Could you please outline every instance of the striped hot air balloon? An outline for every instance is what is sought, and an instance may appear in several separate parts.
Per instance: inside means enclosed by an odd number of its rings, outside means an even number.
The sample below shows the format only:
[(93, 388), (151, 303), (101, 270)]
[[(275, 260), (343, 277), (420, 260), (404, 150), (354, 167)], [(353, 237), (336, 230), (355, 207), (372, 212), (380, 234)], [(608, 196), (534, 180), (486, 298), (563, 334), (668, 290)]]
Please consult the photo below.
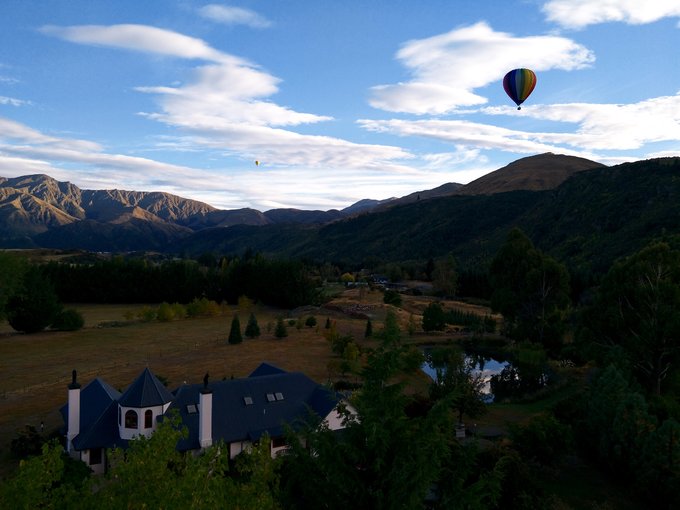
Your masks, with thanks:
[(503, 86), (506, 93), (517, 105), (519, 111), (521, 108), (521, 104), (527, 99), (534, 89), (536, 84), (537, 79), (535, 73), (529, 69), (524, 68), (520, 68), (509, 71), (505, 76), (503, 80)]

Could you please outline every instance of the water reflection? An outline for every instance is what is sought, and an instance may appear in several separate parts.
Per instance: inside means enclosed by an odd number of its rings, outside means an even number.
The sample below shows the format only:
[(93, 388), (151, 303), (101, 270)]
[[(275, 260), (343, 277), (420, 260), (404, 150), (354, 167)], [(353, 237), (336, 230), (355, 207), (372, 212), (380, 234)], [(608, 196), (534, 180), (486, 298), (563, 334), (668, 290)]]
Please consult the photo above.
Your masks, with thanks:
[[(493, 402), (494, 398), (491, 388), (491, 378), (499, 374), (511, 364), (507, 361), (501, 361), (491, 358), (483, 357), (476, 355), (465, 355), (465, 363), (472, 368), (471, 374), (475, 377), (479, 376), (483, 383), (482, 388), (482, 392), (485, 402)], [(421, 368), (432, 380), (436, 382), (438, 377), (437, 372), (445, 369), (434, 365), (428, 350), (425, 350), (425, 356), (426, 360), (423, 364)]]

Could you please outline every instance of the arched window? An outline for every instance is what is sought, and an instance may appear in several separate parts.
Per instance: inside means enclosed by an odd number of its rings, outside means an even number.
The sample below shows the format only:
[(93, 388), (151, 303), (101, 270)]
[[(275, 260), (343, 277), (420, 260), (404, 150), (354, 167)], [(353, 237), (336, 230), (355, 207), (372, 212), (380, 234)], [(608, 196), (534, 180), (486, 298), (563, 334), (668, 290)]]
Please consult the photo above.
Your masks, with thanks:
[(152, 410), (146, 410), (145, 413), (145, 423), (144, 427), (147, 429), (152, 428), (153, 418), (153, 414)]
[(134, 429), (138, 429), (138, 415), (136, 411), (132, 410), (128, 410), (125, 414), (125, 428)]

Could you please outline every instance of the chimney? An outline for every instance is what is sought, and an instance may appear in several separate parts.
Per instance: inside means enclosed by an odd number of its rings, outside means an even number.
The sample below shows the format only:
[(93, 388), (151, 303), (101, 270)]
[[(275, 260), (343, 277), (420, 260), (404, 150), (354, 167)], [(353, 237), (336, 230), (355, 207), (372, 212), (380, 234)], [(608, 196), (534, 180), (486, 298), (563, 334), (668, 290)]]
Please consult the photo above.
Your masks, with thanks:
[(72, 372), (72, 381), (68, 386), (68, 412), (67, 435), (67, 452), (72, 453), (73, 449), (72, 440), (79, 434), (80, 418), (80, 391), (81, 385), (77, 381), (77, 373), (75, 369)]
[(199, 411), (199, 442), (201, 448), (206, 448), (212, 446), (212, 390), (208, 386), (208, 373), (206, 373), (204, 379), (204, 387), (200, 390)]

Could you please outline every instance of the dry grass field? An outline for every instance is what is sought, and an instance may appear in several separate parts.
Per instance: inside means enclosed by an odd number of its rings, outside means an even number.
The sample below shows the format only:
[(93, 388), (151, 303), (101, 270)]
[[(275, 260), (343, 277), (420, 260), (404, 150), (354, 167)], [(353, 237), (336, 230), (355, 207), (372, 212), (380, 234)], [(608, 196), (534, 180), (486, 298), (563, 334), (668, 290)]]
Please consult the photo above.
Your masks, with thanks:
[[(237, 312), (244, 329), (249, 315), (249, 310), (240, 310), (235, 306), (223, 306), (221, 316), (164, 322), (125, 321), (126, 312), (140, 309), (142, 305), (69, 305), (78, 309), (85, 317), (85, 328), (75, 332), (44, 332), (30, 335), (16, 334), (5, 322), (0, 327), (0, 461), (7, 458), (10, 442), (25, 425), (39, 426), (43, 421), (46, 433), (63, 425), (58, 408), (65, 403), (72, 370), (77, 369), (79, 382), (86, 384), (99, 376), (121, 391), (147, 366), (168, 381), (168, 386), (173, 389), (184, 382), (199, 383), (207, 371), (215, 379), (246, 376), (262, 362), (267, 361), (290, 371), (301, 371), (322, 384), (329, 380), (328, 363), (333, 357), (329, 343), (324, 337), (324, 327), (327, 317), (334, 321), (340, 334), (351, 334), (359, 343), (363, 343), (367, 317), (371, 318), (376, 332), (381, 327), (388, 305), (382, 304), (382, 292), (352, 289), (344, 292), (330, 303), (330, 307), (320, 309), (309, 307), (292, 311), (284, 311), (258, 306), (253, 309), (263, 334), (258, 339), (246, 339), (239, 345), (228, 345), (227, 339), (232, 317)], [(403, 332), (412, 313), (418, 322), (430, 297), (406, 297), (398, 314)], [(288, 325), (288, 337), (280, 340), (274, 336), (275, 321), (279, 316), (304, 319), (313, 314), (317, 320), (317, 326), (298, 328)], [(420, 334), (413, 341), (435, 341)]]

